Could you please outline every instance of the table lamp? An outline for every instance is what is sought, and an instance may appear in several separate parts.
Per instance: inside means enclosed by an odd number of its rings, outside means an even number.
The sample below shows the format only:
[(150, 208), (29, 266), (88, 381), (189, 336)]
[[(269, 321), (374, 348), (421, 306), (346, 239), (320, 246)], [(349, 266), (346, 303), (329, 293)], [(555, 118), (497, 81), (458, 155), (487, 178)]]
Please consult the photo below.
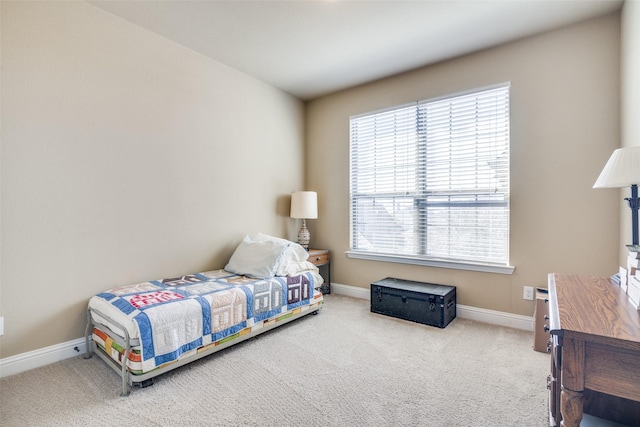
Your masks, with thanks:
[(310, 233), (306, 226), (306, 219), (315, 219), (318, 217), (317, 210), (317, 193), (312, 191), (301, 191), (292, 193), (291, 198), (291, 204), (290, 217), (303, 220), (302, 228), (300, 230), (298, 234), (298, 243), (306, 249), (308, 250), (310, 239)]
[(632, 244), (635, 248), (639, 245), (638, 226), (638, 210), (640, 206), (640, 199), (638, 196), (638, 183), (640, 183), (640, 146), (615, 149), (594, 185), (593, 188), (613, 188), (631, 186), (631, 197), (624, 199), (628, 202), (632, 215)]

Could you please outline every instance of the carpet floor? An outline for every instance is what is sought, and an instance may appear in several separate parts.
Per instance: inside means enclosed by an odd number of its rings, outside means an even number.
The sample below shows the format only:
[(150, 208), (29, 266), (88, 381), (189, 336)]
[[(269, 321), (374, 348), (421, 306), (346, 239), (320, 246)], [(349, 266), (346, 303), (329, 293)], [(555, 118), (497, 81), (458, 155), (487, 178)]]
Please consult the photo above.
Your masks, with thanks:
[(328, 294), (319, 315), (310, 315), (159, 377), (151, 388), (134, 388), (128, 397), (119, 397), (121, 384), (119, 376), (96, 356), (86, 361), (81, 357), (69, 359), (0, 380), (0, 423), (4, 426), (107, 426), (119, 425), (162, 426), (452, 426), (512, 426), (543, 427), (548, 425), (546, 378), (549, 368), (549, 356), (532, 350), (533, 333), (458, 318), (443, 329), (418, 324), (371, 313), (368, 300)]

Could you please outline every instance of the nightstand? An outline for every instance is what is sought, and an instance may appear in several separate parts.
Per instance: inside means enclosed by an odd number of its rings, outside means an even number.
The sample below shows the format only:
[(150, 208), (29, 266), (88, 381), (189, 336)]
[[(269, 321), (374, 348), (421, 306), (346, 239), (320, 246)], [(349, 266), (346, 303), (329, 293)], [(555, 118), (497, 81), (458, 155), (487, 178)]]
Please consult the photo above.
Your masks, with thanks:
[(321, 285), (320, 290), (322, 294), (330, 294), (330, 287), (331, 283), (330, 276), (330, 251), (325, 249), (308, 249), (309, 256), (308, 261), (312, 263), (318, 267), (326, 267), (327, 271), (327, 275), (326, 275), (324, 283)]

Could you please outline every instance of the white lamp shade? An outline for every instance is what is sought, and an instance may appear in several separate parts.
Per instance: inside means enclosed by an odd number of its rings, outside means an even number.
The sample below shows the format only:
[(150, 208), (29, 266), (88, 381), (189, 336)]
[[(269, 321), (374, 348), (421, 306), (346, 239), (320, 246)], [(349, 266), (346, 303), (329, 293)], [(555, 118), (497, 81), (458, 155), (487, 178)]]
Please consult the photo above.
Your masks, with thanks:
[(301, 191), (292, 193), (291, 198), (291, 205), (290, 216), (291, 218), (314, 219), (318, 218), (317, 207), (317, 193), (312, 191)]
[(640, 184), (640, 146), (621, 148), (615, 150), (609, 159), (593, 187), (594, 188), (605, 188), (626, 187), (635, 184)]

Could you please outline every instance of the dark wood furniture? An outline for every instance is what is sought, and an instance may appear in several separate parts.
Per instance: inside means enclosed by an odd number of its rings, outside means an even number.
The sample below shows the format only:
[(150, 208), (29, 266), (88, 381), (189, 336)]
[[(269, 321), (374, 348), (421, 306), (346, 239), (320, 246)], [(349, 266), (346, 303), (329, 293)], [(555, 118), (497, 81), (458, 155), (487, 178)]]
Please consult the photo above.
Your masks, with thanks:
[(320, 291), (324, 294), (330, 294), (331, 290), (331, 266), (330, 251), (326, 249), (308, 249), (309, 256), (308, 261), (312, 263), (318, 267), (326, 266), (327, 271), (327, 275), (324, 282), (320, 287)]
[(551, 374), (549, 380), (550, 395), (549, 400), (551, 425), (559, 425), (567, 427), (579, 427), (583, 412), (628, 425), (640, 425), (640, 364), (640, 314), (628, 300), (624, 291), (607, 278), (553, 273), (549, 275), (549, 324), (551, 335)]
[(370, 301), (371, 312), (442, 328), (446, 327), (456, 316), (456, 286), (434, 284), (388, 277), (371, 284)]

